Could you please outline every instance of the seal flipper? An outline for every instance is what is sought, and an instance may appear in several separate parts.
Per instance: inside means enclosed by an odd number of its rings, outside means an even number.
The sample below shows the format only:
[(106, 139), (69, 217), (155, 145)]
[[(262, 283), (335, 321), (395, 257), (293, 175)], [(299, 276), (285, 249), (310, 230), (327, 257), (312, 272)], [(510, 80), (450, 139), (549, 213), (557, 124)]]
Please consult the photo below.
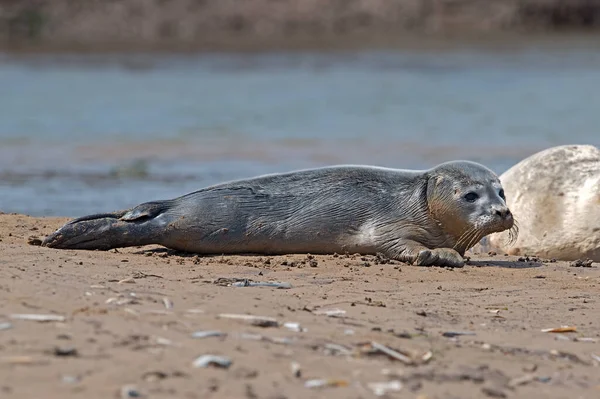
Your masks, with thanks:
[(153, 220), (169, 208), (169, 201), (157, 201), (138, 205), (132, 209), (111, 213), (97, 214), (85, 216), (72, 220), (44, 239), (41, 245), (52, 248), (67, 249), (106, 250), (114, 248), (146, 245), (156, 243), (161, 232), (160, 227), (151, 225)]
[(464, 266), (464, 260), (462, 255), (455, 250), (450, 248), (437, 248), (431, 249), (416, 241), (400, 239), (381, 249), (381, 252), (387, 257), (418, 266), (438, 266), (457, 267), (459, 268)]
[(151, 202), (143, 203), (129, 210), (115, 213), (116, 214), (121, 214), (118, 216), (121, 220), (128, 221), (133, 221), (138, 220), (155, 218), (156, 217), (168, 209), (170, 201), (153, 201)]

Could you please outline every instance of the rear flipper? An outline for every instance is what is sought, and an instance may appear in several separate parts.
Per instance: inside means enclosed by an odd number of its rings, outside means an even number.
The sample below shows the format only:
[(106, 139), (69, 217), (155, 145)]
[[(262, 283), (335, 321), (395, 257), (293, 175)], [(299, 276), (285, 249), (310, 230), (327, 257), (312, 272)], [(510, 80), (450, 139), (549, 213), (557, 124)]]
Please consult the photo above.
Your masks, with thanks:
[(159, 201), (141, 204), (130, 210), (120, 211), (112, 213), (90, 215), (79, 218), (69, 222), (43, 240), (42, 246), (53, 248), (67, 249), (104, 250), (115, 248), (145, 245), (156, 243), (162, 231), (160, 224), (154, 223), (154, 219), (168, 209), (169, 201)]

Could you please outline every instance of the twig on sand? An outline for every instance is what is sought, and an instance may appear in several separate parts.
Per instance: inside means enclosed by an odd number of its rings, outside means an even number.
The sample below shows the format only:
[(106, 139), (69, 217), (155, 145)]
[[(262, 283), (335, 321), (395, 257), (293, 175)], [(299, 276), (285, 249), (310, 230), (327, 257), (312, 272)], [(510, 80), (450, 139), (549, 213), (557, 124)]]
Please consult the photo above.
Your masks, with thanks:
[(225, 313), (217, 315), (220, 318), (224, 318), (238, 320), (249, 323), (249, 324), (260, 327), (278, 327), (279, 325), (278, 321), (274, 318), (265, 316), (258, 316), (243, 314), (229, 314)]

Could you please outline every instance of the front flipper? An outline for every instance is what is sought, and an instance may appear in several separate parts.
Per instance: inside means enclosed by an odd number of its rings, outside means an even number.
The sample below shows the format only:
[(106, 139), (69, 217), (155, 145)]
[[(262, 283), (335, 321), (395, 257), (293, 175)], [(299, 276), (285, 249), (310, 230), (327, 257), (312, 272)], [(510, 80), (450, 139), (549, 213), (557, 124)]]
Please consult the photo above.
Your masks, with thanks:
[(451, 248), (440, 248), (430, 249), (415, 241), (407, 240), (400, 240), (391, 247), (382, 251), (387, 257), (419, 266), (435, 266), (460, 267), (464, 267), (464, 258), (455, 250)]
[(421, 266), (428, 266), (433, 265), (440, 266), (457, 267), (459, 268), (464, 266), (464, 258), (455, 250), (451, 248), (438, 248), (434, 249), (424, 249), (419, 252), (413, 264)]

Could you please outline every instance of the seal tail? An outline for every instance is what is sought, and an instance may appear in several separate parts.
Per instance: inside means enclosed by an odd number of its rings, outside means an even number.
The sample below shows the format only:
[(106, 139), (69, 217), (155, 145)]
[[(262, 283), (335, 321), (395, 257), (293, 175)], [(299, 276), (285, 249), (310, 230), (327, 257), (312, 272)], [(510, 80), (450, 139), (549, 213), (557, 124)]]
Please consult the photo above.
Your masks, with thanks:
[(44, 239), (41, 245), (50, 248), (65, 249), (106, 250), (116, 248), (146, 245), (156, 243), (161, 230), (151, 225), (154, 219), (168, 209), (168, 201), (144, 203), (131, 209), (109, 213), (88, 215), (72, 220)]

